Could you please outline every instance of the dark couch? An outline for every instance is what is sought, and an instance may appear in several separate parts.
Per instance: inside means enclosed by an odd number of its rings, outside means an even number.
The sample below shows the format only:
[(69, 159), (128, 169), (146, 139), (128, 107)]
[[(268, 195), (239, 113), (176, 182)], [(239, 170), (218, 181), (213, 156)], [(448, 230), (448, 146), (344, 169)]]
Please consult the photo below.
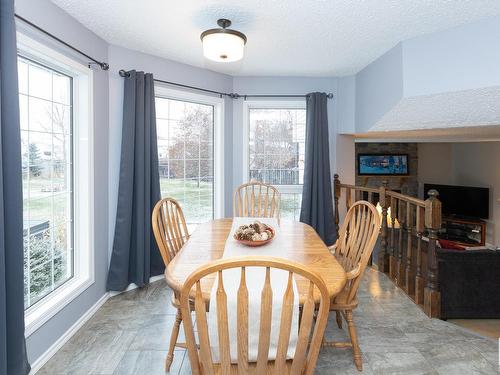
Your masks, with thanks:
[(437, 249), (438, 277), (441, 295), (441, 319), (462, 318), (500, 318), (500, 251), (484, 250), (472, 250), (464, 251)]

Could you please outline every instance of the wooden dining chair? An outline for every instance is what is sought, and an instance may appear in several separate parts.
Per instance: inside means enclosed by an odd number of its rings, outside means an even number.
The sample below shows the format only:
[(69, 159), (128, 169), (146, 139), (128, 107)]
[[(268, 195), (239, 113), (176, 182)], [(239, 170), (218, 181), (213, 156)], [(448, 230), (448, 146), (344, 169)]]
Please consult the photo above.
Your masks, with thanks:
[[(182, 289), (180, 300), (189, 358), (193, 374), (312, 374), (315, 367), (328, 317), (329, 293), (326, 285), (322, 278), (299, 263), (271, 257), (241, 257), (219, 260), (200, 267), (187, 278)], [(262, 291), (260, 305), (261, 316), (257, 357), (257, 362), (248, 362), (248, 335), (249, 319), (255, 319), (248, 315), (248, 286), (252, 281), (246, 277), (246, 267), (265, 267), (265, 281)], [(288, 271), (288, 282), (283, 298), (278, 342), (275, 360), (268, 360), (272, 313), (273, 293), (270, 281), (270, 269), (279, 269)], [(206, 311), (201, 285), (206, 279), (214, 276), (218, 281), (216, 295), (217, 317), (216, 323), (219, 343), (220, 363), (213, 363)], [(227, 299), (222, 276), (223, 270), (240, 269), (240, 281), (237, 293), (237, 337), (229, 337)], [(308, 289), (303, 291), (306, 296), (302, 311), (294, 357), (287, 360), (288, 347), (292, 322), (294, 299), (299, 297), (293, 294), (293, 278), (295, 274), (308, 281)], [(194, 299), (198, 341), (196, 342), (189, 302)], [(231, 363), (230, 341), (237, 340), (237, 353), (233, 353), (233, 358), (237, 356), (237, 363)], [(318, 308), (315, 320), (315, 296)]]
[(324, 341), (322, 345), (342, 348), (351, 347), (353, 351), (353, 359), (358, 370), (362, 372), (362, 358), (352, 312), (358, 306), (357, 291), (364, 272), (372, 253), (380, 231), (381, 218), (376, 209), (372, 204), (366, 201), (359, 201), (351, 206), (341, 227), (338, 241), (329, 249), (343, 267), (347, 275), (347, 282), (344, 288), (330, 303), (330, 311), (335, 311), (338, 327), (342, 329), (342, 318), (346, 319), (350, 338), (350, 342), (332, 342)]
[(241, 185), (234, 191), (233, 204), (233, 216), (246, 217), (276, 217), (279, 221), (280, 215), (280, 193), (276, 187), (257, 181), (252, 181)]
[[(189, 238), (187, 227), (182, 209), (179, 203), (174, 198), (167, 198), (159, 200), (153, 209), (152, 218), (152, 226), (155, 238), (165, 266), (172, 260)], [(172, 329), (168, 352), (165, 364), (165, 368), (168, 373), (173, 360), (174, 350), (175, 346), (186, 347), (186, 343), (177, 343), (178, 336), (182, 320), (182, 316), (180, 308), (179, 296), (174, 293), (171, 300), (172, 304), (177, 310), (175, 323)]]

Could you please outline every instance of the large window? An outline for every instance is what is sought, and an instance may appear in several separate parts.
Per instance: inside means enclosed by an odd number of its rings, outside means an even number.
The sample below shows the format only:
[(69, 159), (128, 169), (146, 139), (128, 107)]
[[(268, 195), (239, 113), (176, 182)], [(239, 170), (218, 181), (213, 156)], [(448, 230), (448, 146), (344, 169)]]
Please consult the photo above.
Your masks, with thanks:
[(73, 276), (73, 230), (72, 187), (73, 183), (72, 164), (72, 78), (53, 69), (20, 56), (18, 61), (21, 126), (24, 213), (24, 248), (25, 308), (30, 307)]
[(93, 181), (92, 72), (90, 68), (18, 33), (18, 70), (23, 194), (24, 280), (24, 291), (26, 336), (32, 333), (94, 282), (92, 249), (93, 245)]
[(305, 136), (305, 130), (306, 110), (303, 102), (274, 103), (268, 102), (254, 103), (250, 102), (245, 105), (248, 127), (248, 159), (244, 162), (248, 164), (248, 180), (253, 179), (274, 185), (281, 191), (281, 217), (294, 220), (299, 220), (302, 195), (302, 189), (304, 170)]
[(216, 176), (216, 160), (215, 144), (217, 117), (216, 113), (220, 111), (217, 102), (196, 101), (197, 95), (191, 101), (189, 96), (181, 98), (161, 88), (157, 88), (156, 109), (160, 184), (162, 197), (172, 197), (179, 201), (183, 209), (186, 220), (191, 230), (198, 224), (212, 219), (218, 216), (215, 191), (219, 188)]

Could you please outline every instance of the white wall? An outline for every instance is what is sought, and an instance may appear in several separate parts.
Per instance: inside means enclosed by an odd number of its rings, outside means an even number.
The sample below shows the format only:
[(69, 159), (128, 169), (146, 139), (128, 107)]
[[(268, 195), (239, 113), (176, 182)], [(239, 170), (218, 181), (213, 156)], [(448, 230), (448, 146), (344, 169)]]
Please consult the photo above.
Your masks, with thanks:
[(487, 242), (500, 246), (500, 165), (500, 142), (483, 142), (481, 143), (458, 143), (453, 145), (453, 167), (454, 183), (458, 185), (464, 185), (484, 187), (490, 188), (490, 217), (487, 223)]
[[(354, 137), (350, 135), (337, 134), (336, 137), (335, 151), (336, 163), (336, 167), (335, 171), (339, 176), (341, 183), (355, 185), (355, 178), (356, 174), (355, 163), (355, 146)], [(340, 202), (339, 207), (339, 215), (340, 223), (342, 223), (347, 211), (346, 205)], [(345, 195), (345, 192), (341, 193)], [(332, 173), (332, 178), (334, 177)]]
[(351, 75), (338, 78), (338, 94), (336, 98), (336, 111), (338, 127), (337, 128), (337, 133), (342, 134), (354, 134), (356, 131), (356, 75)]
[(404, 89), (404, 95), (407, 97), (473, 89), (500, 85), (500, 49), (498, 43), (500, 36), (500, 18), (498, 16), (435, 33), (425, 35), (408, 40), (403, 43)]
[(500, 142), (479, 142), (475, 143), (419, 143), (418, 178), (421, 195), (423, 191), (423, 183), (447, 184), (469, 186), (486, 187), (490, 189), (490, 216), (487, 222), (487, 242), (500, 247), (500, 191), (500, 169), (499, 165), (500, 159)]
[(423, 197), (423, 183), (436, 184), (453, 184), (452, 155), (453, 143), (420, 143), (418, 146), (418, 172), (417, 179), (419, 183), (419, 196), (425, 199), (428, 197)]
[(358, 133), (366, 132), (389, 111), (394, 107), (403, 96), (403, 65), (402, 46), (401, 43), (387, 52), (362, 70), (356, 75), (355, 100), (355, 132)]

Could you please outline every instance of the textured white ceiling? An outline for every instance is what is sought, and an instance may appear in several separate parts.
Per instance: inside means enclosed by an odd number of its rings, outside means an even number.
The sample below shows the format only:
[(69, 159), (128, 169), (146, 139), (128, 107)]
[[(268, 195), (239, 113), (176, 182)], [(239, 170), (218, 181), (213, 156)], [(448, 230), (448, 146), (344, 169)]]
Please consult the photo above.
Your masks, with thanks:
[[(110, 43), (177, 61), (234, 75), (324, 76), (353, 74), (357, 72), (402, 40), (500, 14), (500, 0), (494, 0), (303, 0), (141, 0), (51, 0), (57, 5)], [(199, 34), (206, 29), (215, 27), (217, 18), (230, 18), (233, 22), (233, 27), (245, 33), (248, 38), (244, 60), (236, 63), (217, 64), (208, 62), (203, 58)]]
[(500, 125), (500, 86), (494, 86), (485, 88), (467, 90), (430, 95), (404, 98), (392, 109), (388, 112), (371, 128), (369, 132), (405, 131), (412, 130), (443, 129), (463, 127), (472, 127)]

